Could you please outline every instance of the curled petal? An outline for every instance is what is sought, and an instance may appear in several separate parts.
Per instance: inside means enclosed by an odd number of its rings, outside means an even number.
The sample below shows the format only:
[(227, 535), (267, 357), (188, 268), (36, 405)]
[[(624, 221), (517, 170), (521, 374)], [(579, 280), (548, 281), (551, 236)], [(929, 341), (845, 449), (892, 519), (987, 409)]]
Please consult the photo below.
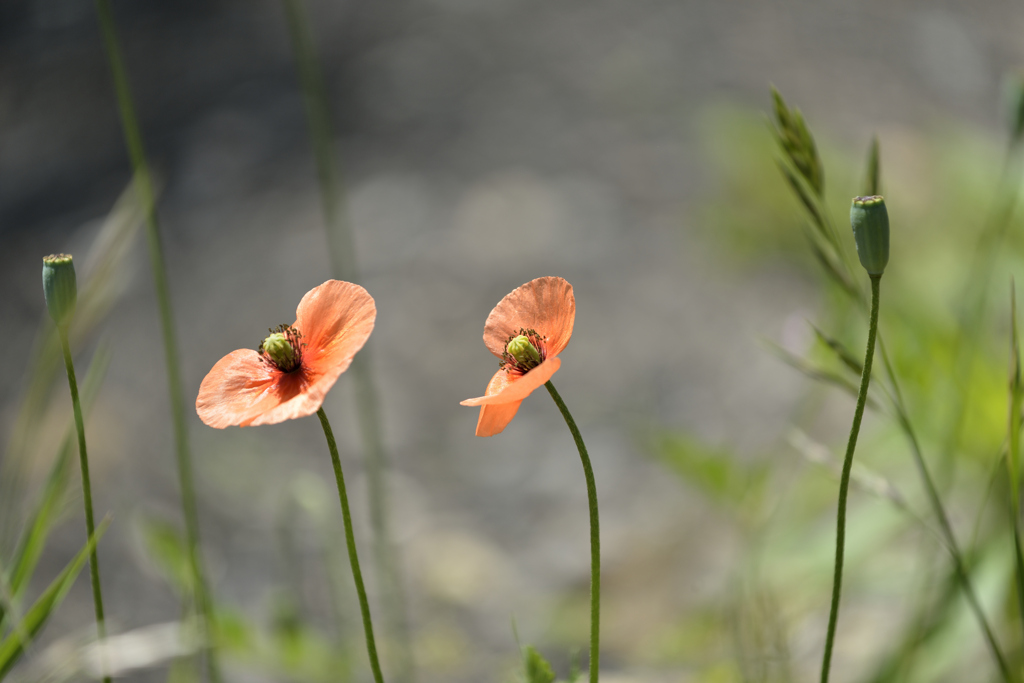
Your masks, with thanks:
[[(475, 434), (479, 436), (492, 436), (501, 432), (514, 417), (518, 410), (522, 400), (508, 403), (489, 405), (482, 405)], [(489, 396), (499, 394), (509, 383), (509, 375), (503, 370), (499, 370), (491, 379), (485, 391), (485, 395)]]
[(219, 428), (277, 423), (289, 419), (306, 416), (317, 411), (321, 405), (329, 385), (324, 389), (322, 380), (317, 386), (304, 372), (284, 373), (261, 362), (259, 354), (249, 348), (233, 352), (222, 358), (204, 378), (196, 402), (196, 410), (202, 421), (209, 426)]
[(559, 368), (561, 361), (556, 357), (550, 357), (542, 363), (525, 374), (520, 376), (510, 376), (505, 370), (499, 370), (492, 378), (485, 392), (485, 396), (462, 401), (460, 405), (471, 406), (483, 406), (507, 404), (520, 402), (536, 389), (545, 384)]
[(573, 330), (575, 311), (575, 302), (572, 285), (561, 277), (542, 277), (522, 285), (503, 298), (491, 312), (485, 323), (483, 338), (486, 346), (495, 355), (501, 357), (507, 340), (518, 333), (520, 328), (533, 329), (547, 339), (545, 345), (548, 358), (556, 356), (567, 346)]
[(330, 280), (311, 290), (303, 297), (298, 306), (295, 327), (303, 334), (303, 368), (310, 372), (311, 380), (317, 384), (326, 377), (332, 376), (324, 392), (332, 385), (339, 375), (347, 369), (356, 353), (362, 348), (373, 330), (376, 313), (374, 300), (363, 287), (349, 282)]

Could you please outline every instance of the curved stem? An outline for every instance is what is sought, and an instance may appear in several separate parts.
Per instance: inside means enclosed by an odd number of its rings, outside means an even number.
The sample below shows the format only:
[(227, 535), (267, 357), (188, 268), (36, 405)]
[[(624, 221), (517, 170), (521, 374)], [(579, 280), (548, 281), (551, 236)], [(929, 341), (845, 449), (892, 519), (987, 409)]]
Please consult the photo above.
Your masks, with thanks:
[(980, 603), (970, 577), (970, 570), (957, 541), (939, 493), (939, 488), (930, 472), (907, 409), (895, 370), (887, 353), (883, 335), (878, 333), (877, 341), (885, 372), (892, 388), (890, 396), (898, 424), (908, 441), (915, 466), (921, 478), (932, 511), (938, 521), (944, 544), (954, 563), (954, 575), (981, 629), (1003, 679), (1008, 682), (1013, 680), (1006, 658)]
[(597, 683), (599, 670), (600, 596), (600, 536), (597, 491), (592, 467), (585, 444), (574, 420), (552, 383), (548, 381), (545, 385), (564, 418), (578, 448), (586, 480), (589, 508), (591, 556), (591, 621), (589, 679), (590, 683)]
[(1003, 680), (1007, 682), (1015, 680), (1011, 672), (1006, 658), (980, 603), (970, 577), (970, 570), (957, 541), (934, 479), (931, 474), (907, 410), (894, 368), (888, 356), (882, 334), (878, 334), (878, 344), (885, 371), (893, 390), (890, 398), (894, 408), (898, 425), (908, 440), (915, 466), (921, 478), (927, 498), (939, 525), (945, 547), (953, 560), (955, 578), (967, 600), (969, 608), (975, 617), (999, 669)]
[[(77, 384), (66, 327), (58, 325), (58, 331), (69, 384), (78, 439), (87, 534), (89, 540), (95, 538), (95, 528), (90, 477), (83, 419)], [(99, 640), (103, 641), (106, 637), (104, 609), (99, 574), (98, 555), (94, 544), (89, 556), (91, 585)], [(103, 683), (111, 683), (111, 677), (104, 676)]]
[(824, 683), (828, 681), (840, 601), (844, 557), (846, 513), (847, 501), (852, 463), (869, 388), (877, 329), (881, 276), (871, 275), (871, 290), (872, 294), (867, 345), (855, 412), (848, 441), (841, 477), (838, 502), (836, 555), (831, 606), (820, 680)]
[(353, 576), (360, 604), (370, 663), (376, 683), (384, 683), (377, 654), (369, 605), (362, 577), (355, 543), (353, 527), (345, 483), (336, 442), (326, 414), (322, 407), (316, 412), (323, 428), (330, 452), (336, 479), (345, 530), (347, 547)]
[[(327, 238), (327, 244), (334, 277), (352, 282), (360, 282), (351, 222), (346, 216), (346, 201), (342, 173), (334, 147), (329, 100), (311, 29), (311, 23), (302, 0), (284, 0), (284, 7), (306, 113), (309, 135), (315, 163)], [(373, 553), (383, 584), (387, 590), (383, 591), (384, 626), (399, 644), (391, 658), (395, 679), (408, 683), (415, 679), (415, 674), (403, 579), (389, 528), (386, 473), (387, 459), (380, 417), (380, 407), (368, 347), (353, 359), (351, 370), (356, 410), (364, 445), (371, 527), (373, 531)]]

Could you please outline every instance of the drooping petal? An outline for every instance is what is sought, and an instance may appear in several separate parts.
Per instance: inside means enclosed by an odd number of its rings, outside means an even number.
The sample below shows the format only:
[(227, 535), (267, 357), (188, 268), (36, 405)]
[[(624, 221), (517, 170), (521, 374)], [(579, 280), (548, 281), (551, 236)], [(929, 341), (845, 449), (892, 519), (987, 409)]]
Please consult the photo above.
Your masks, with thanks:
[(196, 403), (197, 413), (205, 424), (217, 428), (277, 423), (289, 419), (306, 416), (315, 412), (322, 404), (326, 391), (314, 386), (303, 372), (283, 373), (261, 361), (258, 353), (250, 349), (235, 350), (218, 361), (202, 382)]
[[(494, 405), (482, 405), (475, 434), (479, 436), (491, 436), (500, 433), (514, 417), (517, 412), (522, 400)], [(491, 379), (485, 391), (486, 397), (498, 394), (510, 384), (509, 374), (500, 369)], [(461, 402), (464, 405), (473, 400)]]
[(536, 330), (542, 337), (548, 337), (545, 344), (548, 357), (558, 355), (568, 344), (573, 329), (575, 313), (575, 301), (572, 286), (561, 277), (542, 277), (522, 285), (503, 298), (491, 312), (486, 321), (483, 337), (486, 346), (495, 355), (501, 357), (507, 340), (518, 333), (520, 328)]
[(335, 280), (330, 280), (309, 291), (302, 299), (297, 309), (297, 318), (295, 326), (303, 336), (303, 366), (311, 382), (318, 386), (324, 381), (329, 381), (323, 393), (331, 387), (339, 375), (347, 369), (356, 353), (361, 349), (373, 330), (376, 313), (374, 300), (363, 287), (352, 283)]
[(501, 433), (517, 413), (522, 401), (518, 401), (510, 403), (497, 405), (482, 405), (475, 433), (476, 436), (484, 437), (491, 436)]
[(518, 376), (511, 375), (504, 370), (499, 370), (492, 378), (485, 392), (485, 396), (462, 401), (460, 405), (471, 406), (489, 406), (516, 403), (520, 402), (536, 389), (545, 384), (560, 367), (561, 360), (556, 357), (550, 357), (526, 374)]

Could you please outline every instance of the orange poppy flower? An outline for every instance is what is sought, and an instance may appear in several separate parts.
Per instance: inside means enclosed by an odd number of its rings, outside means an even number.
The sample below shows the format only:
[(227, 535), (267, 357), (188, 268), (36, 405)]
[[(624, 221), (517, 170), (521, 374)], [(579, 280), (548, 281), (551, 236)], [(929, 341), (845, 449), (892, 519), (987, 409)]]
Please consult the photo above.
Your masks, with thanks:
[(215, 428), (269, 424), (313, 414), (320, 408), (327, 393), (367, 340), (374, 327), (376, 312), (374, 300), (363, 287), (344, 281), (330, 280), (306, 293), (298, 305), (295, 323), (291, 326), (281, 325), (266, 338), (257, 351), (243, 349), (234, 351), (218, 361), (202, 382), (196, 403), (197, 413), (204, 423)]
[(488, 349), (501, 360), (500, 368), (487, 385), (484, 396), (461, 401), (461, 405), (482, 407), (475, 432), (477, 436), (490, 436), (500, 433), (514, 417), (522, 401), (533, 391), (546, 383), (560, 367), (561, 361), (557, 356), (567, 345), (571, 337), (575, 314), (575, 302), (572, 285), (560, 277), (542, 277), (522, 285), (503, 298), (491, 312), (485, 323), (483, 338)]

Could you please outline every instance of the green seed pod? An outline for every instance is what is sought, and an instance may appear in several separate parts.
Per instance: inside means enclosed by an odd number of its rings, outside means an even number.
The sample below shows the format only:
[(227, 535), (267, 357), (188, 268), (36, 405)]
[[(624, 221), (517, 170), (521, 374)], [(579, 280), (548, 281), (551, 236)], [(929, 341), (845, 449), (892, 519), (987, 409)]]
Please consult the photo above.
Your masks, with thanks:
[(77, 282), (72, 256), (65, 254), (55, 254), (44, 257), (42, 275), (44, 295), (49, 314), (58, 326), (64, 326), (68, 324), (74, 312), (77, 300)]
[(539, 352), (536, 347), (532, 344), (527, 336), (521, 335), (510, 340), (507, 346), (507, 352), (522, 366), (528, 368), (534, 367), (542, 361)]
[(855, 197), (852, 202), (850, 217), (851, 224), (854, 234), (858, 256), (862, 265), (871, 276), (881, 276), (889, 260), (889, 222), (884, 197), (876, 196)]
[(281, 370), (288, 371), (297, 366), (297, 355), (295, 349), (286, 335), (282, 333), (271, 333), (263, 342), (260, 348), (277, 366)]

